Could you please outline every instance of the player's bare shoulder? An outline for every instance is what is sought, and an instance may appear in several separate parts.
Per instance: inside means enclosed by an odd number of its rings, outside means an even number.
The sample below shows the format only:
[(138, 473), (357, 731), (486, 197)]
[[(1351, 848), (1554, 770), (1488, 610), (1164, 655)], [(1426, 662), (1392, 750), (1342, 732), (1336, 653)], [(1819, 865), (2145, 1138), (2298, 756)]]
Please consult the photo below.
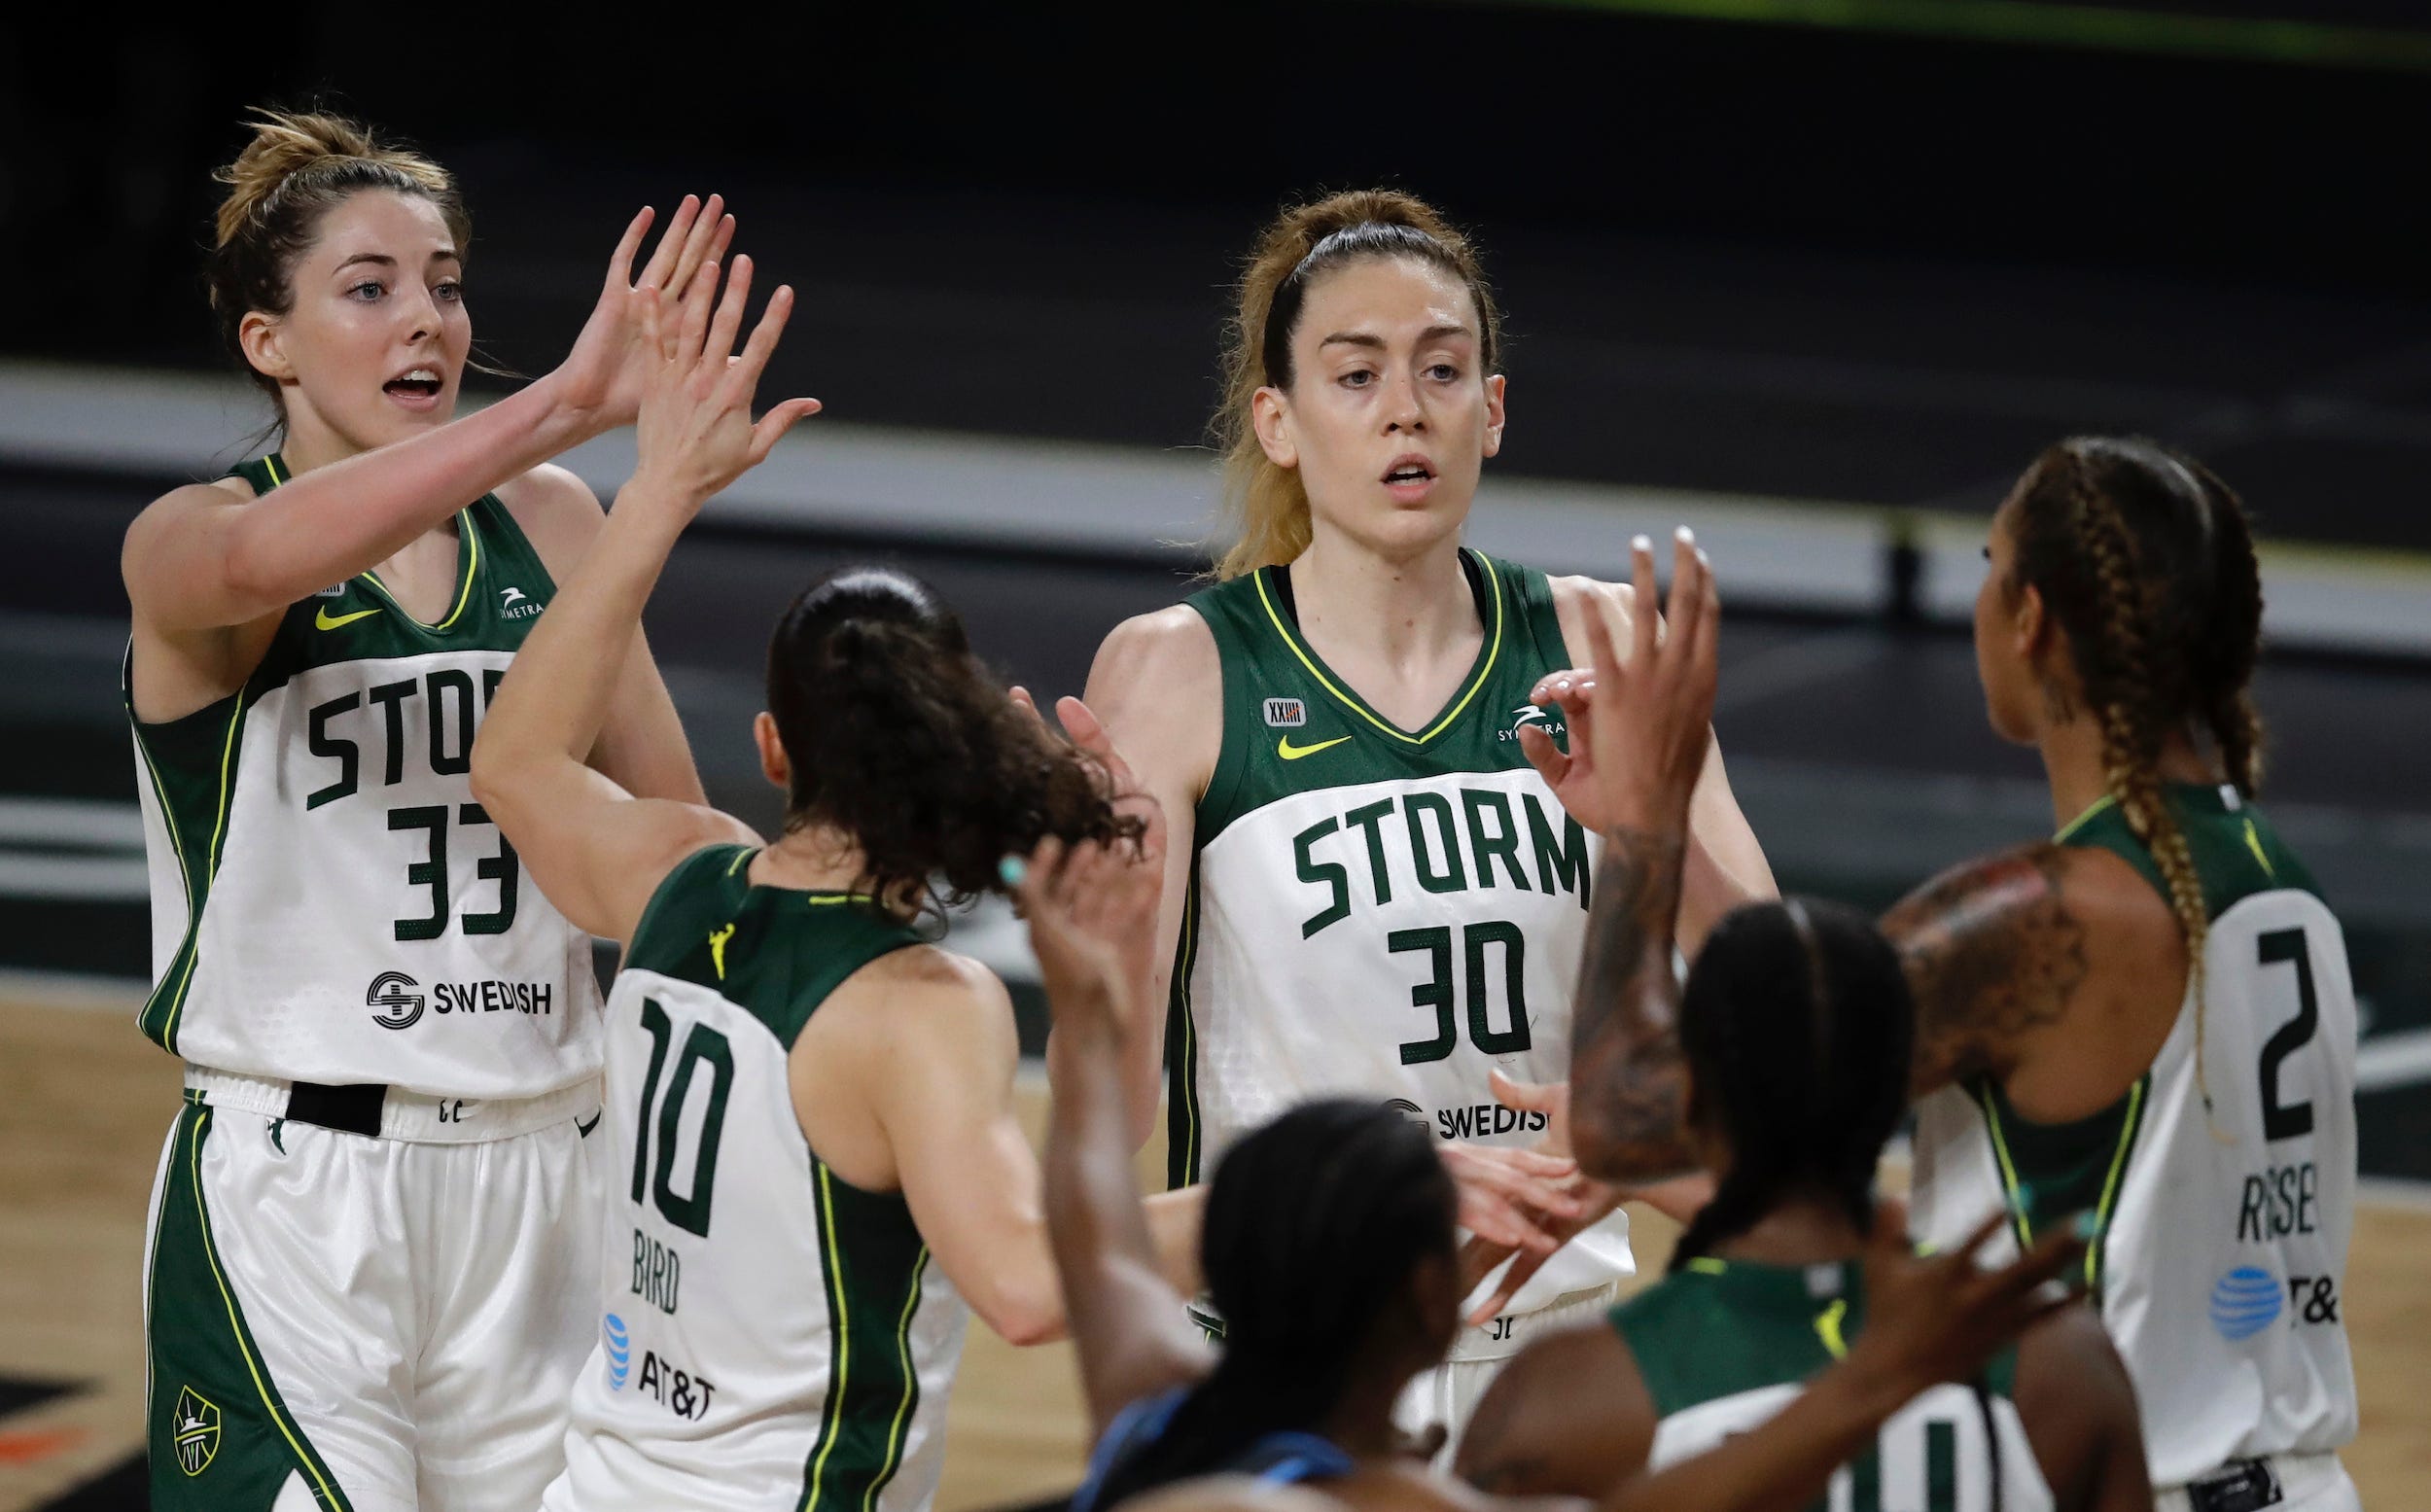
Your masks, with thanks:
[(1548, 576), (1546, 580), (1570, 665), (1587, 666), (1591, 660), (1587, 633), (1591, 615), (1609, 613), (1617, 615), (1613, 624), (1616, 646), (1625, 651), (1628, 643), (1624, 635), (1635, 615), (1635, 594), (1632, 586), (1579, 575)]
[(594, 490), (571, 470), (553, 463), (544, 463), (498, 486), (495, 494), (553, 575), (562, 575), (580, 555), (604, 523), (605, 511)]
[(1159, 792), (1201, 791), (1215, 768), (1222, 737), (1223, 671), (1216, 642), (1205, 619), (1187, 605), (1180, 604), (1121, 621), (1104, 640), (1091, 668), (1084, 698), (1127, 759)]

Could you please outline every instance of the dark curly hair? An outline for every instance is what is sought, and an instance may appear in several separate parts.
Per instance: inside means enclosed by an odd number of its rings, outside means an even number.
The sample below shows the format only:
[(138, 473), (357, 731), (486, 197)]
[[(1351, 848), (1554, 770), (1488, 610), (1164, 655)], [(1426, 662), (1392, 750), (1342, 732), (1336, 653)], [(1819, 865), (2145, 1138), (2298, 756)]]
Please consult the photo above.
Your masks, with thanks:
[(1001, 887), (999, 862), (1051, 835), (1070, 841), (1138, 840), (1145, 822), (1116, 810), (1106, 771), (1018, 708), (970, 650), (959, 617), (926, 582), (892, 568), (864, 566), (839, 569), (814, 581), (784, 615), (770, 638), (766, 701), (792, 767), (786, 829), (826, 823), (853, 836), (865, 861), (857, 890), (886, 898), (920, 893), (949, 904)]
[(1209, 1297), (1224, 1319), (1223, 1348), (1214, 1370), (1177, 1409), (1165, 1432), (1110, 1467), (1092, 1505), (1111, 1508), (1141, 1492), (1218, 1469), (1265, 1435), (1287, 1432), (1321, 1433), (1363, 1354), (1378, 1349), (1380, 1340), (1439, 1326), (1445, 1346), (1458, 1328), (1456, 1318), (1425, 1319), (1408, 1311), (1411, 1278), (1423, 1262), (1456, 1266), (1458, 1194), (1430, 1133), (1387, 1106), (1363, 1099), (1327, 1098), (1301, 1103), (1241, 1139), (1219, 1162), (1209, 1190), (1200, 1245)]

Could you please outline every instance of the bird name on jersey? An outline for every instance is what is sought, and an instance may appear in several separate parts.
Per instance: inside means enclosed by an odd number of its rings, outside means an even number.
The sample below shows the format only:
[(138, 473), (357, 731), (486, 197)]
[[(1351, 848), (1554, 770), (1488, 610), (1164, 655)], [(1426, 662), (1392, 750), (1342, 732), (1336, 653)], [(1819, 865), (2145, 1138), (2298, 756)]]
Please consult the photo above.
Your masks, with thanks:
[(1413, 791), (1391, 794), (1317, 822), (1292, 837), (1296, 877), (1309, 888), (1312, 911), (1300, 926), (1305, 940), (1351, 917), (1356, 903), (1382, 907), (1399, 892), (1440, 895), (1507, 887), (1520, 892), (1568, 893), (1583, 911), (1589, 906), (1589, 854), (1579, 823), (1555, 803), (1550, 812), (1538, 793), (1492, 788), (1463, 788), (1452, 792)]
[(675, 1314), (679, 1303), (681, 1273), (681, 1256), (675, 1249), (655, 1240), (637, 1228), (634, 1233), (631, 1293), (667, 1314)]

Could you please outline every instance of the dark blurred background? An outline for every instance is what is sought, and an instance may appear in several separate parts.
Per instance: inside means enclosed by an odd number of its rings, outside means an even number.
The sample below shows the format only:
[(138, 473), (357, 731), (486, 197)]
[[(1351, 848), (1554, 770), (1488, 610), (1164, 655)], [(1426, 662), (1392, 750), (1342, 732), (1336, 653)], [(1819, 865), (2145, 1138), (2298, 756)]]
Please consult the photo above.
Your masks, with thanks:
[[(215, 471), (261, 418), (215, 349), (198, 270), (216, 186), (251, 104), (326, 100), (424, 147), (460, 175), (476, 219), (468, 288), (481, 348), (511, 369), (546, 371), (588, 310), (608, 250), (635, 205), (721, 190), (742, 217), (742, 245), (803, 297), (769, 387), (828, 401), (792, 458), (815, 494), (709, 518), (678, 558), (651, 623), (716, 793), (763, 813), (742, 740), (764, 627), (808, 574), (850, 553), (901, 556), (944, 585), (1009, 676), (1075, 691), (1106, 627), (1185, 592), (1205, 508), (1197, 458), (1236, 260), (1281, 200), (1385, 182), (1429, 196), (1480, 235), (1509, 314), (1512, 436), (1479, 504), (1479, 532), (1525, 517), (1546, 568), (1611, 570), (1627, 532), (1726, 513), (1741, 530), (1720, 726), (1741, 795), (1788, 883), (1880, 902), (1967, 852), (2049, 829), (2037, 770), (1983, 729), (1962, 617), (1982, 518), (2038, 447), (2073, 430), (2140, 431), (2194, 448), (2246, 494), (2271, 541), (2274, 809), (2347, 918), (2373, 1032), (2366, 1164), (2431, 1178), (2431, 855), (2420, 748), (2431, 718), (2431, 370), (2422, 157), (2431, 124), (2431, 16), (2394, 0), (1610, 0), (1606, 3), (689, 8), (637, 19), (574, 10), (304, 8), (156, 21), (104, 12), (0, 22), (0, 634), (1, 967), (121, 980), (145, 974), (131, 773), (114, 684), (124, 620), (114, 552), (127, 518), (165, 486)], [(1189, 486), (1122, 497), (1125, 458)], [(192, 448), (164, 440), (207, 403), (222, 416)], [(1092, 476), (1094, 525), (1064, 519)], [(1815, 531), (1848, 548), (1804, 559)]]

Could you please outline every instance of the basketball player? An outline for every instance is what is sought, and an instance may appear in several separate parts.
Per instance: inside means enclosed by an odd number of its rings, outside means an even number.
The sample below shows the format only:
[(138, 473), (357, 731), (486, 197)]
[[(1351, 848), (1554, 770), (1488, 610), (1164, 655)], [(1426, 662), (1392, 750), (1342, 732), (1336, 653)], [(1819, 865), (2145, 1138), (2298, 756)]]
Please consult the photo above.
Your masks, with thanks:
[[(921, 583), (886, 569), (847, 569), (813, 583), (781, 619), (768, 649), (768, 706), (756, 730), (764, 770), (788, 794), (785, 831), (771, 842), (705, 804), (637, 797), (581, 760), (616, 692), (596, 647), (629, 642), (670, 549), (704, 501), (752, 465), (816, 402), (789, 401), (753, 425), (752, 393), (792, 306), (782, 288), (734, 363), (751, 272), (738, 258), (712, 323), (705, 264), (680, 323), (651, 329), (668, 351), (643, 401), (638, 469), (593, 546), (534, 630), (500, 691), (474, 756), (474, 788), (540, 887), (578, 925), (626, 945), (607, 1012), (604, 1260), (591, 1307), (599, 1345), (576, 1385), (566, 1467), (543, 1505), (587, 1511), (679, 1506), (925, 1508), (938, 1482), (945, 1403), (969, 1308), (1016, 1344), (1056, 1335), (1063, 1316), (1041, 1213), (1039, 1170), (1013, 1115), (1014, 1026), (1004, 987), (980, 965), (929, 944), (918, 927), (934, 876), (958, 897), (996, 886), (998, 859), (1048, 835), (1107, 839), (1137, 835), (1141, 820), (1116, 813), (1105, 772), (1016, 706), (971, 654), (957, 617)], [(1154, 1205), (1178, 1277), (1190, 1276), (1198, 1194), (1171, 1193)]]
[[(1219, 1163), (1209, 1196), (1203, 1239), (1206, 1281), (1228, 1321), (1219, 1354), (1185, 1321), (1133, 1184), (1121, 1067), (1130, 1036), (1153, 1031), (1135, 958), (1158, 903), (1160, 828), (1152, 814), (1140, 850), (1046, 841), (1015, 874), (1056, 1022), (1057, 1083), (1046, 1159), (1050, 1223), (1098, 1447), (1075, 1512), (1103, 1512), (1222, 1476), (1232, 1490), (1182, 1501), (1246, 1505), (1241, 1483), (1308, 1485), (1357, 1508), (1525, 1506), (1430, 1474), (1404, 1448), (1392, 1409), (1412, 1377), (1436, 1364), (1460, 1326), (1453, 1196), (1429, 1136), (1371, 1100), (1322, 1099), (1299, 1105), (1237, 1142)], [(2064, 1229), (2005, 1273), (1979, 1272), (1969, 1252), (1921, 1262), (1904, 1255), (1896, 1221), (1880, 1226), (1864, 1266), (1873, 1317), (1845, 1353), (1786, 1412), (1730, 1443), (1620, 1484), (1629, 1467), (1589, 1488), (1614, 1509), (1796, 1512), (1907, 1399), (1944, 1380), (1968, 1378), (2023, 1324), (2050, 1310), (2032, 1292), (2083, 1250)], [(1685, 1346), (1692, 1354), (1724, 1348), (1710, 1335)]]
[[(1534, 1142), (1548, 1132), (1546, 1114), (1499, 1105), (1489, 1072), (1558, 1083), (1567, 1065), (1571, 995), (1597, 847), (1529, 768), (1520, 734), (1562, 725), (1529, 698), (1543, 674), (1584, 658), (1577, 637), (1590, 615), (1627, 590), (1499, 562), (1461, 544), (1484, 461), (1499, 451), (1506, 418), (1496, 308), (1471, 246), (1428, 206), (1403, 193), (1349, 193), (1287, 212), (1264, 232), (1242, 285), (1222, 420), (1241, 539), (1218, 565), (1219, 585), (1114, 629), (1099, 652), (1085, 696), (1174, 826), (1154, 990), (1170, 997), (1170, 1029), (1139, 1037), (1127, 1072), (1135, 1138), (1152, 1119), (1160, 1053), (1169, 1059), (1171, 1180), (1194, 1181), (1231, 1141), (1304, 1096), (1351, 1092), (1386, 1101), (1445, 1141)], [(1550, 1317), (1592, 1315), (1630, 1261), (1618, 1191), (1605, 1190), (1592, 1216), (1613, 1213), (1557, 1256), (1503, 1314), (1464, 1332), (1409, 1403), (1411, 1420), (1458, 1425), (1496, 1360)], [(1772, 893), (1771, 877), (1716, 761), (1699, 798), (1687, 940), (1741, 898)]]
[[(1871, 1327), (1875, 1304), (1862, 1261), (1871, 1232), (1896, 1247), (1905, 1232), (1878, 1222), (1873, 1181), (1883, 1146), (1905, 1115), (1915, 1016), (1897, 954), (1862, 915), (1816, 900), (1744, 906), (1710, 933), (1681, 995), (1679, 1020), (1702, 1168), (1718, 1175), (1716, 1195), (1678, 1240), (1669, 1277), (1613, 1310), (1605, 1321), (1539, 1336), (1496, 1379), (1462, 1443), (1460, 1472), (1481, 1489), (1593, 1495), (1646, 1467), (1666, 1466), (1769, 1421)], [(1833, 1477), (1832, 1505), (2125, 1512), (2152, 1505), (2132, 1389), (2093, 1313), (2071, 1306), (2034, 1326), (1971, 1385), (1936, 1385), (1898, 1412)], [(1995, 1215), (1959, 1251), (1965, 1265), (1998, 1226)]]
[[(2335, 1452), (2356, 1431), (2356, 1395), (2340, 1308), (2355, 1183), (2354, 1003), (2342, 932), (2308, 872), (2254, 805), (2262, 732), (2249, 690), (2260, 643), (2260, 579), (2241, 503), (2201, 463), (2147, 440), (2075, 438), (2037, 457), (1994, 517), (1975, 620), (1977, 657), (1993, 728), (2041, 754), (2060, 828), (2053, 840), (1970, 863), (1929, 883), (1885, 917), (1918, 998), (1917, 1216), (1923, 1239), (1946, 1244), (1987, 1210), (2005, 1208), (2021, 1244), (2078, 1210), (2096, 1221), (2085, 1279), (2136, 1386), (2148, 1459), (2164, 1509), (2354, 1508), (2358, 1497)], [(1631, 962), (1616, 953), (1589, 968), (1583, 999), (1619, 1005), (1579, 1037), (1571, 1088), (1581, 1164), (1609, 1177), (1662, 1170), (1684, 1153), (1659, 1129), (1676, 1111), (1678, 1057), (1663, 1009), (1634, 1010), (1616, 984)], [(1680, 817), (1640, 806), (1615, 820), (1631, 855), (1654, 858), (1680, 841)], [(1672, 687), (1631, 677), (1620, 724), (1678, 724)], [(1653, 889), (1637, 902), (1650, 919), (1664, 906)], [(1596, 735), (1609, 695), (1598, 672)]]
[[(140, 1027), (188, 1065), (186, 1106), (168, 1139), (153, 1202), (147, 1282), (152, 1503), (158, 1507), (407, 1509), (529, 1504), (560, 1463), (565, 1397), (584, 1347), (593, 1222), (577, 1120), (594, 1117), (599, 1055), (589, 941), (523, 880), (516, 856), (467, 787), (473, 733), (515, 649), (602, 517), (584, 485), (545, 459), (632, 417), (642, 374), (633, 263), (652, 214), (628, 227), (590, 319), (558, 369), (473, 417), (452, 419), (472, 334), (462, 290), (467, 213), (444, 170), (333, 116), (264, 114), (224, 179), (209, 283), (223, 336), (277, 407), (278, 450), (154, 502), (128, 529), (122, 561), (134, 621), (124, 676), (152, 878), (155, 983)], [(617, 686), (592, 759), (632, 790), (684, 799), (700, 791), (677, 720), (646, 649), (636, 635), (606, 649)], [(637, 286), (680, 288), (732, 232), (718, 204), (686, 200)]]

